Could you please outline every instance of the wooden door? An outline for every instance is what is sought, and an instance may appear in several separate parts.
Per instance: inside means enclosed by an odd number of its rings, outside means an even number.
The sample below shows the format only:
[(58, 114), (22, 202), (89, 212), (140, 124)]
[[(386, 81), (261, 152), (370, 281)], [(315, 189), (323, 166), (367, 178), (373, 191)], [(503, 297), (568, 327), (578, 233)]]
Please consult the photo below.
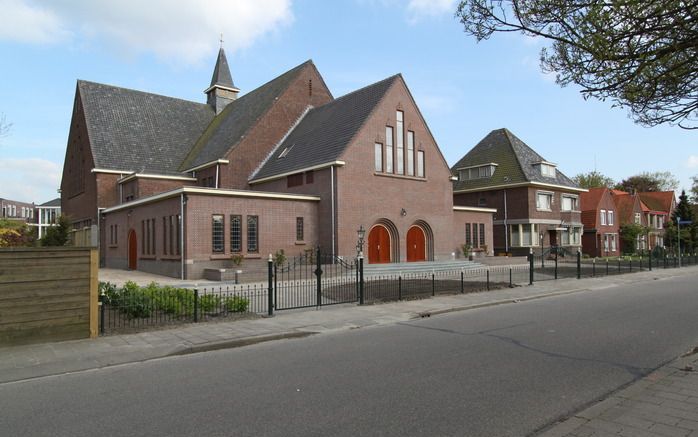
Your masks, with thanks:
[(424, 231), (418, 226), (412, 226), (407, 233), (407, 262), (426, 261), (426, 244)]
[(391, 260), (391, 243), (388, 231), (383, 225), (377, 225), (372, 228), (369, 234), (368, 243), (369, 254), (368, 261), (370, 264), (379, 263), (389, 263)]
[(128, 235), (128, 268), (131, 270), (137, 270), (137, 240), (136, 233), (132, 228)]

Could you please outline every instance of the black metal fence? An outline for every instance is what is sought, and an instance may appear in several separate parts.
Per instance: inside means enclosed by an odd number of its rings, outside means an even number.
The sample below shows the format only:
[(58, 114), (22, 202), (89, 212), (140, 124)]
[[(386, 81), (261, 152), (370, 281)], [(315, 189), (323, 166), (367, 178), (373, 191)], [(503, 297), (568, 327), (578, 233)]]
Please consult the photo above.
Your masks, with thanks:
[(514, 266), (496, 266), (425, 272), (407, 271), (392, 274), (364, 275), (363, 259), (348, 260), (323, 254), (319, 250), (281, 262), (268, 261), (268, 278), (265, 282), (198, 288), (178, 288), (153, 284), (143, 287), (129, 281), (120, 290), (108, 283), (100, 283), (100, 330), (101, 334), (132, 332), (158, 326), (271, 315), (276, 311), (358, 302), (359, 304), (421, 298), (445, 294), (478, 292), (530, 284), (536, 281), (614, 275), (656, 269), (665, 269), (698, 264), (698, 255), (670, 256), (639, 258), (583, 259), (580, 254), (560, 256), (553, 253), (543, 257), (530, 255), (528, 263)]

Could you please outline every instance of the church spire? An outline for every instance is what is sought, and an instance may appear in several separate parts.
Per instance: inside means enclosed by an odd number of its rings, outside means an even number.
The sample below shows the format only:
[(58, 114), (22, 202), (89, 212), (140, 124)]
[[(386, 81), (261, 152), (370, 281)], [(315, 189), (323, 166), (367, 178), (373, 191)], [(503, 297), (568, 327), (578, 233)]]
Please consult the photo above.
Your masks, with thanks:
[(221, 38), (221, 45), (209, 88), (204, 91), (207, 95), (207, 103), (213, 107), (218, 115), (226, 105), (235, 100), (240, 90), (234, 85), (228, 64), (222, 44), (222, 36)]

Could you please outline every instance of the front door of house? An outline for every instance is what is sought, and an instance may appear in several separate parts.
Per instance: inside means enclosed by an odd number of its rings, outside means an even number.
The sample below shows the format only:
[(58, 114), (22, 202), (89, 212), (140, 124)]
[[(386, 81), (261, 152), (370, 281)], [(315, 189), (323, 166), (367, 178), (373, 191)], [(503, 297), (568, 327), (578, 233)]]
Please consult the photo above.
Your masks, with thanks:
[(379, 263), (390, 263), (391, 245), (390, 236), (387, 228), (381, 225), (376, 225), (370, 230), (368, 241), (368, 261), (370, 264)]
[(128, 268), (131, 270), (137, 270), (137, 240), (136, 233), (132, 228), (128, 235)]
[(424, 231), (418, 226), (413, 226), (408, 230), (407, 237), (407, 262), (426, 261), (426, 244)]

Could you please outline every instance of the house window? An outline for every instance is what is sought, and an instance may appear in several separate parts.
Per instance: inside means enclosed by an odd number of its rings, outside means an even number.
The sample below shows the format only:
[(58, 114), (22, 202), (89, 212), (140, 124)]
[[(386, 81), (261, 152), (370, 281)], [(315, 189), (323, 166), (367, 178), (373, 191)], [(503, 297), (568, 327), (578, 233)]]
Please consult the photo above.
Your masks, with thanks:
[(473, 247), (477, 247), (478, 237), (478, 228), (477, 223), (473, 223), (472, 226), (472, 245)]
[(145, 220), (141, 220), (141, 237), (142, 235), (141, 244), (141, 255), (145, 255), (146, 253), (146, 243), (148, 240), (146, 236), (146, 231)]
[(258, 252), (258, 216), (247, 216), (247, 252)]
[(634, 223), (637, 224), (641, 224), (641, 213), (635, 213), (634, 218)]
[(375, 150), (375, 166), (374, 168), (376, 172), (382, 172), (383, 170), (382, 144), (376, 142), (374, 146)]
[(393, 128), (390, 126), (386, 126), (386, 138), (385, 145), (386, 143), (385, 165), (385, 169), (386, 173), (393, 173)]
[(600, 221), (601, 225), (606, 225), (607, 223), (606, 219), (607, 217), (606, 210), (602, 210), (604, 209), (600, 210)]
[(604, 252), (608, 252), (609, 250), (610, 244), (609, 246), (610, 236), (609, 234), (604, 234), (603, 243), (603, 248)]
[(561, 208), (562, 211), (577, 211), (578, 209), (578, 197), (576, 196), (563, 195), (562, 197)]
[(182, 236), (181, 215), (177, 215), (176, 218), (176, 228), (177, 226), (176, 235), (176, 255), (180, 255), (181, 240)]
[(230, 215), (230, 244), (231, 252), (242, 252), (242, 215)]
[(417, 177), (421, 177), (421, 178), (425, 177), (425, 160), (424, 151), (421, 151), (421, 150), (417, 152)]
[(296, 220), (296, 240), (299, 241), (303, 241), (304, 239), (304, 218), (302, 217), (297, 217)]
[(465, 223), (465, 244), (471, 246), (472, 246), (471, 228), (471, 224), (469, 223)]
[(314, 183), (314, 171), (312, 170), (305, 172), (306, 180), (306, 184), (310, 184)]
[(487, 202), (485, 197), (480, 197), (478, 200), (478, 206), (481, 207), (485, 207), (487, 206)]
[(520, 231), (520, 226), (518, 225), (511, 225), (510, 234), (510, 246), (515, 247), (519, 247), (521, 246)]
[(538, 240), (537, 236), (538, 226), (537, 224), (519, 224), (517, 225), (510, 225), (510, 245), (513, 247), (523, 247), (538, 246)]
[(485, 227), (484, 223), (480, 223), (479, 226), (479, 247), (483, 247), (485, 244)]
[(664, 221), (663, 217), (659, 216), (657, 222), (657, 229), (663, 229), (663, 221)]
[(407, 134), (407, 174), (410, 176), (414, 176), (414, 172), (415, 168), (414, 163), (414, 142), (415, 144), (414, 135), (414, 131), (408, 131)]
[(614, 252), (616, 251), (616, 234), (611, 234), (610, 237), (610, 243), (611, 251)]
[(580, 245), (580, 240), (581, 228), (577, 227), (572, 227), (566, 229), (562, 231), (562, 245)]
[(608, 221), (607, 219), (608, 225), (613, 225), (614, 223), (614, 211), (610, 210), (608, 210), (607, 213)]
[(538, 192), (536, 199), (536, 206), (538, 210), (544, 210), (551, 211), (553, 197), (553, 193), (542, 192)]
[(404, 124), (403, 117), (404, 115), (402, 111), (397, 111), (396, 114), (397, 121), (396, 134), (397, 138), (396, 159), (396, 173), (401, 175), (404, 174)]
[(220, 253), (224, 252), (224, 216), (216, 214), (217, 215), (212, 215), (212, 253)]
[(166, 255), (168, 254), (168, 232), (167, 217), (162, 217), (162, 221), (163, 225), (162, 227), (163, 231), (163, 254)]
[(555, 177), (556, 175), (556, 171), (555, 166), (549, 164), (543, 163), (541, 163), (540, 166), (542, 176), (549, 177)]
[(491, 177), (494, 172), (496, 168), (496, 164), (489, 164), (475, 167), (467, 168), (459, 170), (459, 180), (469, 180), (483, 178), (487, 178)]
[(287, 176), (287, 188), (303, 185), (303, 173), (297, 173), (299, 174), (295, 174)]

